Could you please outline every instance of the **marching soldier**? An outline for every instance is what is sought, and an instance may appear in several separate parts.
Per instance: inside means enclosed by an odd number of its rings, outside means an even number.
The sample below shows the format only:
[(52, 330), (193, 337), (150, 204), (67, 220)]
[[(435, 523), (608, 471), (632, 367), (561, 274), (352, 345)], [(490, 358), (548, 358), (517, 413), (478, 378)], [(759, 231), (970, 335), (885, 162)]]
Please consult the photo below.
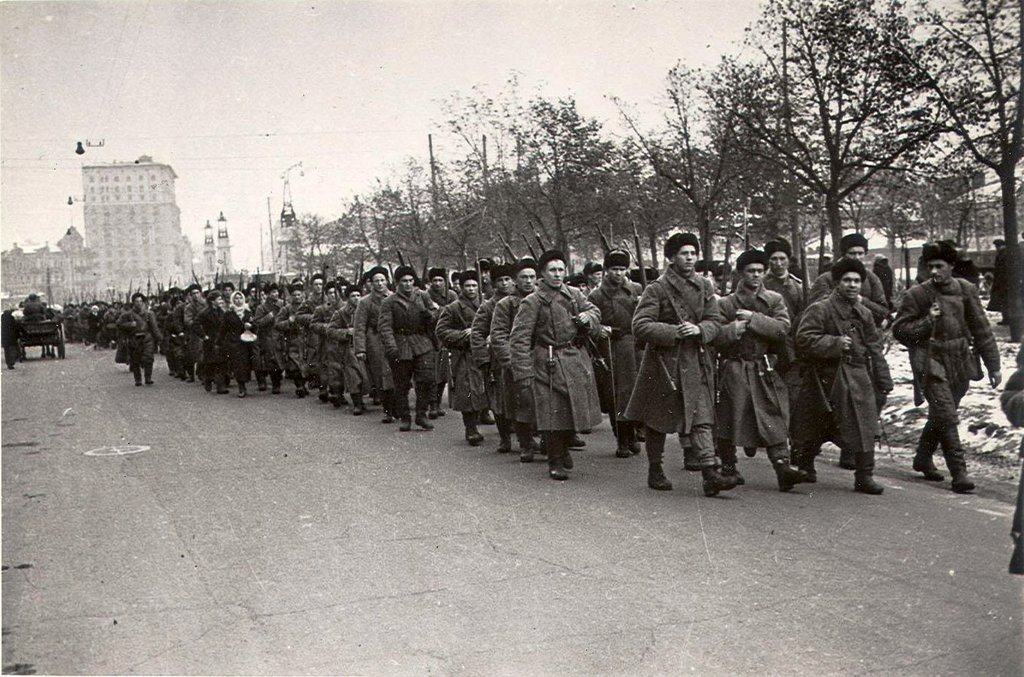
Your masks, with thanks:
[(263, 300), (254, 312), (254, 321), (257, 337), (257, 360), (254, 366), (255, 376), (260, 391), (265, 391), (268, 375), (270, 379), (272, 394), (280, 394), (282, 378), (282, 361), (279, 351), (279, 339), (275, 327), (276, 316), (282, 306), (280, 298), (280, 289), (276, 283), (270, 283), (265, 287)]
[[(876, 326), (880, 326), (890, 313), (883, 286), (881, 280), (872, 272), (865, 269), (866, 276), (862, 282), (861, 304), (870, 312), (875, 322)], [(860, 233), (851, 233), (842, 237), (840, 243), (840, 253), (843, 258), (857, 260), (862, 262), (867, 253), (868, 245), (866, 237)], [(828, 271), (820, 274), (814, 282), (810, 290), (808, 304), (814, 303), (828, 298), (837, 284)]]
[(648, 486), (656, 490), (672, 490), (672, 484), (665, 476), (662, 464), (667, 433), (678, 433), (681, 439), (686, 436), (702, 472), (704, 494), (710, 496), (736, 488), (736, 478), (724, 476), (719, 472), (712, 431), (714, 420), (714, 370), (708, 346), (720, 332), (721, 319), (713, 283), (697, 274), (695, 269), (699, 254), (699, 240), (692, 233), (676, 233), (665, 243), (664, 254), (669, 264), (664, 274), (646, 287), (638, 303), (632, 324), (633, 336), (646, 344), (635, 387), (625, 413), (626, 418), (642, 423), (645, 428), (645, 444), (649, 463)]
[[(503, 436), (498, 452), (511, 452), (511, 432), (515, 433), (519, 447), (520, 462), (533, 463), (535, 452), (540, 451), (534, 439), (536, 417), (530, 391), (516, 389), (514, 381), (509, 340), (514, 321), (523, 300), (535, 290), (537, 263), (533, 258), (525, 257), (517, 262), (514, 267), (501, 266), (496, 269), (501, 276), (494, 285), (498, 293), (508, 286), (507, 272), (515, 273), (513, 292), (500, 297), (496, 294), (497, 302), (490, 317), (490, 371), (494, 374), (492, 389), (500, 396), (491, 400), (500, 432)], [(474, 327), (483, 314), (482, 310), (478, 315)]]
[(314, 310), (305, 299), (304, 286), (300, 280), (295, 280), (289, 287), (289, 303), (281, 308), (276, 315), (274, 327), (281, 343), (279, 351), (283, 362), (282, 366), (286, 377), (294, 383), (296, 397), (303, 398), (309, 393), (306, 388), (307, 350), (307, 334)]
[[(338, 307), (338, 283), (332, 280), (323, 285), (322, 302), (314, 308), (310, 321), (309, 344), (310, 357), (306, 360), (315, 374), (312, 380), (317, 386), (319, 390), (318, 398), (322, 402), (330, 402), (331, 396), (328, 391), (327, 336), (327, 328)], [(341, 406), (339, 401), (336, 406)]]
[(952, 480), (951, 490), (958, 493), (971, 492), (975, 486), (967, 472), (966, 461), (957, 428), (959, 403), (968, 390), (971, 380), (980, 380), (982, 376), (977, 356), (984, 361), (992, 388), (998, 387), (1001, 380), (999, 355), (988, 320), (981, 305), (976, 287), (968, 281), (952, 277), (953, 267), (958, 258), (957, 250), (945, 243), (929, 243), (923, 249), (921, 258), (930, 276), (928, 280), (907, 290), (903, 296), (893, 329), (893, 336), (909, 348), (914, 381), (915, 404), (928, 401), (928, 417), (920, 438), (913, 463), (913, 470), (923, 473), (925, 480), (943, 481), (944, 477), (935, 467), (932, 457), (940, 443)]
[(786, 304), (781, 295), (764, 288), (761, 281), (769, 262), (765, 252), (749, 249), (738, 257), (736, 268), (741, 277), (735, 291), (719, 301), (723, 324), (714, 344), (719, 352), (719, 399), (716, 409), (716, 430), (718, 454), (722, 461), (722, 475), (734, 477), (739, 485), (746, 483), (737, 469), (736, 446), (749, 450), (764, 446), (776, 473), (779, 490), (785, 492), (806, 479), (805, 473), (791, 467), (787, 440), (790, 411), (788, 392), (776, 367), (779, 354), (784, 352), (790, 326)]
[(155, 349), (162, 339), (154, 313), (149, 309), (146, 296), (137, 291), (131, 298), (131, 305), (126, 308), (118, 319), (118, 328), (126, 337), (129, 356), (129, 368), (134, 378), (136, 386), (143, 386), (143, 375), (146, 385), (154, 385), (152, 378)]
[(431, 334), (433, 328), (435, 308), (427, 293), (416, 288), (416, 273), (410, 266), (400, 266), (395, 271), (396, 291), (381, 302), (378, 326), (382, 345), (394, 378), (395, 389), (393, 403), (394, 413), (401, 423), (399, 430), (405, 432), (411, 430), (412, 421), (409, 408), (409, 391), (415, 383), (416, 397), (415, 424), (425, 430), (433, 430), (434, 426), (428, 421), (427, 414), (434, 390), (433, 375), (434, 346)]
[(212, 289), (206, 296), (207, 303), (196, 319), (193, 326), (202, 342), (202, 378), (205, 390), (210, 393), (215, 384), (217, 394), (228, 394), (226, 353), (222, 344), (222, 329), (226, 304), (221, 292)]
[[(472, 324), (470, 342), (474, 360), (484, 375), (490, 409), (494, 412), (494, 417), (499, 436), (498, 453), (511, 453), (512, 420), (509, 415), (511, 408), (509, 401), (513, 383), (508, 379), (498, 355), (499, 346), (493, 334), (495, 327), (493, 318), (499, 303), (513, 292), (513, 271), (511, 266), (504, 264), (496, 264), (490, 267), (489, 276), (491, 283), (492, 295), (481, 303)], [(506, 332), (511, 331), (511, 320), (506, 326)], [(504, 341), (507, 346), (507, 332)]]
[(472, 324), (480, 305), (479, 288), (479, 276), (475, 270), (463, 272), (459, 278), (461, 291), (456, 300), (441, 309), (436, 325), (436, 332), (442, 351), (451, 353), (450, 358), (451, 375), (449, 387), (452, 408), (462, 413), (466, 440), (472, 446), (478, 446), (484, 439), (478, 429), (480, 413), (489, 406), (483, 373), (472, 357), (471, 344)]
[(514, 322), (510, 338), (511, 364), (517, 389), (522, 393), (528, 390), (535, 404), (536, 426), (544, 438), (544, 447), (548, 455), (549, 477), (562, 481), (569, 479), (566, 471), (574, 466), (569, 450), (576, 432), (591, 428), (601, 421), (601, 416), (592, 363), (581, 342), (586, 332), (595, 331), (600, 322), (600, 312), (581, 292), (564, 284), (566, 256), (559, 251), (550, 249), (537, 261), (542, 279), (536, 290), (522, 301)]
[(205, 380), (201, 371), (202, 355), (202, 339), (195, 322), (200, 313), (204, 310), (206, 305), (201, 286), (193, 283), (186, 288), (186, 294), (187, 298), (182, 313), (182, 322), (186, 333), (185, 346), (185, 370), (187, 374), (187, 382), (194, 383), (198, 375), (201, 380)]
[(588, 261), (584, 266), (583, 273), (588, 290), (593, 291), (600, 287), (604, 277), (607, 265), (602, 266), (602, 264), (595, 261)]
[(389, 295), (387, 284), (389, 274), (387, 268), (377, 266), (366, 272), (366, 278), (370, 284), (370, 293), (359, 300), (354, 318), (353, 335), (353, 345), (357, 359), (364, 360), (369, 377), (369, 382), (374, 396), (380, 398), (383, 405), (384, 415), (382, 423), (394, 423), (394, 385), (392, 373), (382, 345), (379, 330), (379, 316), (381, 304)]
[(609, 414), (609, 419), (617, 441), (616, 457), (627, 458), (641, 451), (635, 435), (636, 424), (624, 418), (623, 413), (634, 388), (637, 374), (636, 349), (632, 333), (632, 318), (642, 290), (639, 284), (632, 283), (626, 278), (630, 262), (630, 254), (622, 250), (611, 250), (605, 255), (603, 267), (591, 275), (601, 277), (588, 298), (600, 311), (602, 320), (597, 347), (608, 369), (596, 371), (602, 410)]
[[(445, 415), (444, 409), (441, 405), (444, 390), (449, 381), (451, 374), (450, 357), (447, 350), (436, 350), (435, 354), (434, 373), (435, 389), (428, 413), (428, 418), (435, 419)], [(447, 272), (444, 268), (435, 267), (428, 270), (428, 293), (430, 298), (438, 308), (435, 318), (436, 323), (442, 308), (456, 301), (459, 296), (448, 285)]]
[[(790, 331), (787, 336), (784, 351), (779, 354), (779, 362), (777, 370), (782, 376), (787, 388), (790, 403), (796, 403), (801, 379), (799, 366), (796, 361), (795, 348), (795, 334), (806, 305), (804, 293), (801, 279), (790, 273), (791, 247), (787, 241), (779, 239), (770, 241), (765, 246), (765, 254), (768, 258), (769, 268), (763, 279), (763, 284), (766, 289), (782, 295), (790, 322)], [(794, 418), (790, 417), (790, 434), (792, 435), (794, 424)]]
[(345, 288), (343, 305), (335, 312), (328, 327), (328, 339), (334, 343), (336, 353), (331, 356), (330, 388), (335, 406), (340, 406), (341, 401), (340, 392), (348, 393), (352, 401), (352, 414), (357, 417), (365, 412), (364, 395), (368, 387), (368, 379), (364, 361), (356, 358), (354, 346), (354, 326), (355, 316), (361, 296), (361, 291), (358, 285), (350, 285)]
[(828, 273), (834, 278), (834, 289), (826, 299), (811, 304), (805, 312), (796, 336), (797, 356), (805, 366), (798, 408), (799, 414), (794, 443), (798, 467), (806, 473), (808, 482), (816, 482), (814, 459), (825, 441), (831, 440), (855, 458), (855, 491), (875, 495), (883, 493), (883, 488), (873, 480), (875, 438), (880, 434), (879, 412), (893, 386), (872, 313), (861, 303), (860, 290), (867, 271), (857, 258), (844, 257), (835, 263)]

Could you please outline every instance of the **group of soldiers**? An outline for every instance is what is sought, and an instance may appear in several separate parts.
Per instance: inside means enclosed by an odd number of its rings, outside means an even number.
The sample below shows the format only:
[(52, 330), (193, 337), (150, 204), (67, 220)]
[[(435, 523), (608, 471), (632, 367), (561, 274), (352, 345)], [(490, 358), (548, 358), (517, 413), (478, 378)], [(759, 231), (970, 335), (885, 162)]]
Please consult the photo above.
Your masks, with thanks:
[(279, 394), (286, 378), (300, 399), (312, 393), (358, 417), (379, 404), (383, 423), (431, 430), (445, 411), (441, 397), (447, 387), (450, 408), (460, 412), (468, 445), (483, 443), (482, 425), (497, 425), (499, 453), (517, 452), (524, 464), (545, 456), (550, 478), (565, 481), (574, 464), (570, 450), (586, 445), (582, 438), (608, 414), (619, 458), (629, 458), (646, 448), (649, 488), (672, 490), (663, 462), (667, 435), (678, 434), (686, 469), (702, 473), (704, 493), (710, 497), (746, 483), (736, 463), (738, 446), (751, 458), (763, 447), (782, 491), (817, 480), (814, 460), (827, 440), (840, 447), (840, 466), (854, 471), (854, 490), (867, 494), (884, 493), (873, 477), (875, 447), (881, 434), (880, 413), (893, 386), (882, 343), (886, 332), (909, 348), (917, 402), (928, 401), (928, 416), (912, 465), (928, 481), (945, 480), (932, 459), (940, 447), (956, 493), (974, 490), (957, 430), (957, 409), (972, 380), (982, 379), (982, 362), (994, 387), (1000, 383), (999, 355), (975, 285), (952, 276), (959, 254), (948, 242), (928, 243), (921, 256), (928, 278), (904, 292), (894, 315), (879, 279), (863, 265), (869, 244), (860, 233), (843, 237), (839, 259), (814, 280), (806, 297), (802, 281), (790, 272), (792, 250), (783, 239), (740, 254), (731, 293), (720, 296), (701, 259), (700, 241), (691, 233), (675, 233), (664, 243), (665, 270), (637, 269), (629, 252), (613, 248), (569, 284), (566, 255), (555, 249), (507, 263), (481, 261), (474, 269), (452, 274), (433, 267), (422, 281), (411, 266), (374, 267), (353, 284), (316, 275), (305, 281), (236, 290), (229, 282), (205, 293), (197, 283), (152, 301), (139, 292), (115, 313), (121, 360), (127, 362), (137, 385), (152, 385), (153, 356), (159, 347), (173, 375), (223, 395), (233, 381), (241, 398), (254, 377), (258, 390)]

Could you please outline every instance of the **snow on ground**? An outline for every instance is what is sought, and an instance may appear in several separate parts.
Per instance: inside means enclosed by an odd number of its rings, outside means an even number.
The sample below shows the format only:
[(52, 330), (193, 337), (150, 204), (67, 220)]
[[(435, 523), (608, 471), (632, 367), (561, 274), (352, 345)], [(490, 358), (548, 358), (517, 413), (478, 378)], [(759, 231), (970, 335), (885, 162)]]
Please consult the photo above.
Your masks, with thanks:
[[(984, 381), (972, 382), (970, 389), (961, 402), (959, 432), (967, 455), (969, 471), (978, 478), (1014, 482), (1018, 480), (1020, 469), (1018, 454), (1022, 431), (1010, 426), (999, 405), (999, 397), (1003, 384), (996, 390), (989, 386), (986, 373)], [(914, 407), (912, 375), (907, 348), (893, 340), (886, 355), (894, 383), (894, 388), (882, 413), (884, 436), (876, 454), (882, 459), (888, 456), (899, 464), (909, 466), (919, 437), (927, 416), (927, 403)], [(1004, 383), (1014, 371), (1019, 344), (1009, 343), (1007, 328), (996, 324), (1000, 316), (994, 312), (989, 314), (1001, 356), (1001, 369)], [(940, 450), (935, 461), (940, 469), (944, 468)]]

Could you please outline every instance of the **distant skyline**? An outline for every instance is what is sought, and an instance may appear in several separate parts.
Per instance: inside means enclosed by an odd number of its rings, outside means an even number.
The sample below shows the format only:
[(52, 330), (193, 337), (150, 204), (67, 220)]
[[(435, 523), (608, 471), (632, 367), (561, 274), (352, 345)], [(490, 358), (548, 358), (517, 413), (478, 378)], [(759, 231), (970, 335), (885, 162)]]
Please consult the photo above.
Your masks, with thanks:
[[(81, 204), (69, 208), (66, 198), (82, 194), (81, 166), (147, 156), (174, 167), (184, 235), (201, 248), (203, 225), (223, 211), (228, 221), (236, 267), (254, 270), (259, 264), (259, 229), (267, 225), (267, 197), (275, 218), (281, 207), (282, 171), (302, 160), (305, 175), (291, 174), (295, 210), (336, 218), (349, 198), (369, 189), (376, 177), (386, 177), (409, 156), (425, 159), (429, 132), (441, 157), (451, 142), (443, 125), (439, 101), (478, 85), (496, 93), (514, 71), (528, 91), (538, 86), (546, 96), (574, 95), (582, 112), (619, 131), (616, 112), (606, 96), (616, 95), (651, 116), (669, 70), (679, 60), (691, 66), (714, 65), (724, 53), (737, 51), (745, 27), (757, 18), (759, 2), (752, 0), (688, 0), (679, 2), (394, 2), (57, 2), (0, 2), (0, 243), (4, 249), (30, 240), (54, 245), (72, 222), (84, 234)], [(76, 141), (105, 141), (105, 146), (74, 155)]]

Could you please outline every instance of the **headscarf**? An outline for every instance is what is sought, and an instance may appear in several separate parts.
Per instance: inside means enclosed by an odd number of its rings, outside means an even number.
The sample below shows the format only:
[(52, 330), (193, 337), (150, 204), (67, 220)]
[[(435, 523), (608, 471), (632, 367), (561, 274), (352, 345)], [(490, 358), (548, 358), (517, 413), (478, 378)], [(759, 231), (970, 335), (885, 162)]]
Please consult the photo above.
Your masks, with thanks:
[[(240, 291), (236, 291), (231, 294), (230, 301), (230, 307), (240, 319), (244, 319), (244, 314), (249, 308), (245, 301), (245, 295)], [(241, 298), (242, 302), (240, 306), (235, 304), (236, 298)]]

